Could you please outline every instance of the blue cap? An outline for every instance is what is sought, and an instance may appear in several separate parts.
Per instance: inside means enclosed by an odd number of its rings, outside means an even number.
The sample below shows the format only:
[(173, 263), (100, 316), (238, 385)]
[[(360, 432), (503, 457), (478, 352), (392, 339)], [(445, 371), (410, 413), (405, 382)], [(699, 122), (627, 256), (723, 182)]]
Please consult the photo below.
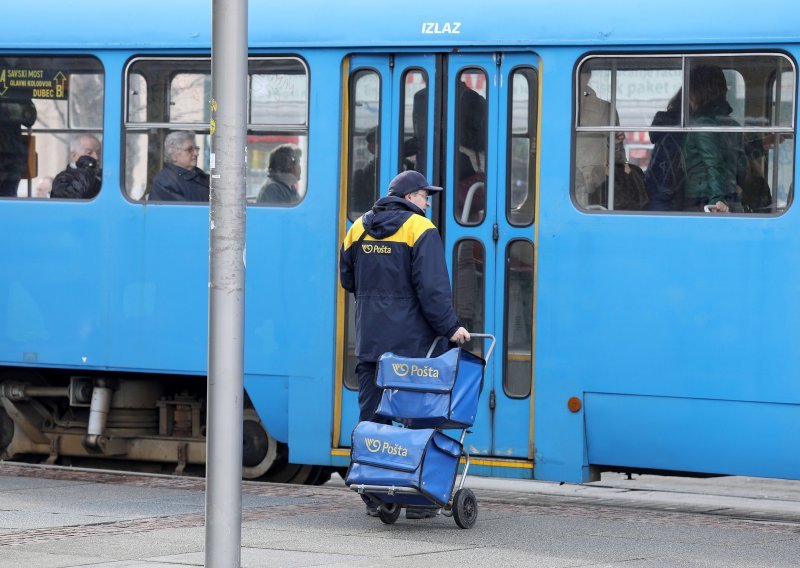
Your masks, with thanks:
[(403, 197), (418, 190), (426, 190), (430, 193), (443, 191), (441, 187), (430, 185), (424, 176), (419, 172), (412, 170), (407, 170), (397, 175), (389, 184), (389, 196)]

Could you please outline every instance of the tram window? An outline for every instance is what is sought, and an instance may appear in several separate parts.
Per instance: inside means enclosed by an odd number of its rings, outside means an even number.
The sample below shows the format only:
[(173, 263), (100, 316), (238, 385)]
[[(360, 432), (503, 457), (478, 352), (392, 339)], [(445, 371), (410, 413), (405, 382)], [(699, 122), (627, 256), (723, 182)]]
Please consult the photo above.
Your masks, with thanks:
[(457, 148), (455, 155), (455, 193), (454, 214), (457, 222), (464, 225), (477, 225), (483, 222), (486, 215), (486, 173), (488, 132), (487, 127), (488, 118), (486, 80), (486, 74), (482, 69), (468, 68), (458, 73), (455, 115)]
[(703, 213), (774, 214), (784, 212), (792, 200), (796, 72), (793, 62), (784, 54), (681, 55), (590, 57), (580, 63), (576, 77), (575, 162), (572, 191), (577, 206), (590, 212), (607, 210)]
[(527, 226), (534, 222), (535, 191), (536, 175), (535, 169), (536, 137), (536, 107), (537, 77), (534, 68), (520, 68), (513, 71), (511, 78), (511, 89), (509, 93), (509, 108), (510, 136), (508, 142), (508, 175), (506, 205), (506, 214), (510, 224), (516, 226)]
[[(0, 83), (3, 87), (0, 97), (0, 198), (49, 198), (55, 179), (57, 190), (53, 197), (81, 200), (93, 198), (100, 191), (101, 177), (103, 125), (104, 75), (103, 65), (93, 57), (3, 56), (0, 60)], [(81, 160), (85, 153), (92, 156)]]
[(416, 170), (427, 177), (428, 121), (428, 90), (427, 75), (424, 70), (413, 69), (404, 71), (402, 83), (403, 87), (402, 95), (403, 99), (400, 106), (400, 115), (401, 149), (399, 171), (410, 170)]
[(794, 73), (790, 71), (783, 71), (775, 74), (772, 85), (771, 94), (773, 105), (771, 111), (770, 124), (774, 125), (791, 127), (794, 110), (793, 101), (793, 94), (796, 89), (795, 82), (796, 78)]
[[(164, 168), (167, 160), (191, 170), (192, 164), (183, 165), (165, 154), (165, 139), (173, 131), (190, 131), (194, 133), (194, 145), (198, 151), (197, 167), (208, 174), (210, 167), (210, 60), (206, 58), (138, 58), (129, 63), (126, 71), (125, 162), (125, 192), (130, 199), (141, 202), (148, 201), (155, 176)], [(246, 194), (248, 203), (281, 206), (296, 205), (306, 194), (308, 131), (308, 70), (301, 60), (291, 57), (253, 57), (248, 62), (248, 165)], [(181, 201), (197, 201), (196, 194)], [(270, 163), (275, 171), (270, 174)]]
[(208, 102), (211, 98), (211, 79), (210, 72), (202, 73), (176, 73), (172, 76), (170, 81), (168, 105), (169, 111), (169, 123), (208, 123), (210, 119), (210, 106)]
[(370, 209), (379, 196), (380, 170), (380, 134), (381, 80), (379, 74), (373, 70), (361, 69), (354, 72), (350, 79), (350, 87), (351, 99), (349, 136), (348, 217), (353, 221)]
[(507, 247), (505, 263), (506, 298), (504, 306), (505, 337), (504, 348), (504, 369), (503, 378), (504, 390), (508, 396), (522, 398), (530, 395), (533, 369), (532, 363), (533, 341), (533, 319), (534, 253), (533, 244), (527, 240), (513, 240)]
[[(457, 316), (461, 325), (471, 332), (480, 333), (484, 332), (485, 312), (485, 250), (483, 245), (480, 241), (473, 239), (465, 239), (458, 242), (454, 249), (453, 269), (454, 293), (454, 302)], [(464, 345), (466, 349), (478, 355), (483, 354), (483, 342), (479, 340), (473, 340)]]

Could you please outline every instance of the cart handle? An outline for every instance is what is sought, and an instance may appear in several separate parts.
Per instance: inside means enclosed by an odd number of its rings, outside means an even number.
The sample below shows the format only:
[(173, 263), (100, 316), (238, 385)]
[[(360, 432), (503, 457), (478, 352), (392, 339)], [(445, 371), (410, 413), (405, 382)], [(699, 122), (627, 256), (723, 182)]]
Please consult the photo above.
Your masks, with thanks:
[[(491, 338), (491, 343), (486, 355), (485, 359), (488, 363), (495, 346), (496, 340), (495, 336), (491, 334), (479, 333), (470, 333), (471, 338)], [(434, 340), (426, 355), (426, 358), (429, 358), (433, 352), (440, 339), (444, 339), (447, 340), (447, 338), (443, 336), (437, 336)]]

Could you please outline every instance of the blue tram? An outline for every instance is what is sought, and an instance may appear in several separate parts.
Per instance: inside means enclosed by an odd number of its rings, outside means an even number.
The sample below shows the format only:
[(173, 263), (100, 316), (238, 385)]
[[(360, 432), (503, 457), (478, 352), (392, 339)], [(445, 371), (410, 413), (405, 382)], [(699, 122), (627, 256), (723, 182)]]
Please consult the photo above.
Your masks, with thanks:
[[(611, 468), (800, 478), (800, 357), (791, 350), (791, 331), (800, 318), (800, 267), (793, 267), (791, 251), (800, 240), (800, 213), (794, 205), (800, 7), (786, 0), (759, 6), (717, 1), (627, 7), (624, 16), (597, 2), (573, 2), (568, 9), (513, 0), (477, 7), (455, 2), (384, 4), (309, 0), (290, 5), (253, 2), (249, 9), (248, 139), (244, 477), (314, 484), (348, 461), (350, 435), (357, 418), (352, 299), (337, 284), (337, 249), (349, 224), (368, 209), (398, 171), (414, 168), (445, 189), (431, 213), (443, 236), (459, 318), (471, 330), (496, 334), (499, 345), (488, 369), (477, 421), (466, 442), (478, 474), (584, 482)], [(204, 465), (207, 349), (208, 203), (149, 199), (154, 177), (173, 157), (164, 146), (170, 132), (190, 131), (203, 170), (210, 165), (210, 7), (192, 2), (83, 2), (81, 8), (37, 0), (4, 6), (5, 33), (0, 38), (0, 226), (5, 244), (0, 277), (0, 457), (67, 463), (98, 459), (182, 471)], [(63, 170), (78, 166), (80, 143), (99, 142), (94, 175), (102, 184), (96, 196), (66, 197), (50, 188)], [(290, 180), (297, 193), (289, 204), (260, 200), (276, 149), (289, 144), (302, 163)]]

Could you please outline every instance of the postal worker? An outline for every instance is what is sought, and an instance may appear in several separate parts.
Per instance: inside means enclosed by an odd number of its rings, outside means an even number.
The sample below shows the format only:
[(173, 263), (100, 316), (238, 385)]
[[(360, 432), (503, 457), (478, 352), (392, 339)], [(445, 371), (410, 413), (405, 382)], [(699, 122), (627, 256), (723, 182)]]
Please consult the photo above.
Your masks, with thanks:
[(376, 362), (385, 351), (408, 357), (423, 357), (436, 337), (443, 336), (460, 345), (471, 340), (468, 331), (459, 324), (453, 305), (451, 287), (441, 238), (435, 225), (424, 215), (433, 195), (443, 189), (430, 184), (421, 173), (407, 169), (390, 182), (388, 196), (380, 199), (351, 226), (341, 247), (339, 268), (340, 281), (344, 289), (355, 295), (356, 356), (359, 391), (360, 420), (389, 423), (388, 419), (374, 415), (382, 394), (375, 385)]

